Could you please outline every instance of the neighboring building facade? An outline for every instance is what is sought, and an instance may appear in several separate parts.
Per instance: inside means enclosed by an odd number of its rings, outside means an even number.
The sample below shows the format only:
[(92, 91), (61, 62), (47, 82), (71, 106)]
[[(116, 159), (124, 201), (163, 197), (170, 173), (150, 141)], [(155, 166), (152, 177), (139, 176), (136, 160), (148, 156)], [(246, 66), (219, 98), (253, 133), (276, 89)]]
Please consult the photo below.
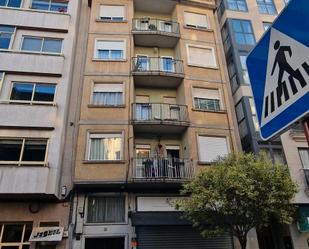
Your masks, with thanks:
[(309, 201), (307, 194), (308, 185), (305, 177), (308, 167), (308, 145), (305, 141), (305, 137), (303, 132), (300, 127), (290, 130), (281, 136), (266, 142), (261, 139), (259, 135), (259, 128), (246, 65), (246, 57), (254, 46), (288, 2), (283, 0), (217, 0), (217, 13), (220, 25), (225, 56), (234, 103), (236, 115), (242, 147), (244, 151), (257, 153), (264, 150), (274, 162), (288, 163), (292, 179), (300, 184), (300, 189), (294, 201), (295, 204), (300, 204), (299, 212), (301, 216), (296, 223), (288, 227), (273, 225), (269, 230), (258, 232), (260, 248), (291, 248), (300, 249), (307, 248), (309, 235), (305, 230), (309, 231), (307, 222), (308, 213), (307, 208)]
[[(71, 187), (71, 180), (70, 175), (64, 175), (66, 164), (62, 161), (67, 119), (73, 65), (75, 50), (75, 37), (78, 20), (79, 6), (78, 1), (58, 0), (1, 0), (0, 5), (0, 129), (0, 248), (64, 248), (68, 247), (67, 233), (69, 224), (70, 202), (66, 199)], [(55, 231), (55, 237), (51, 238), (52, 242), (46, 242)], [(49, 234), (36, 234), (41, 231), (50, 231)], [(33, 236), (29, 239), (31, 232)]]
[[(82, 53), (77, 55), (76, 63), (73, 82), (79, 87), (74, 88), (71, 97), (71, 105), (79, 109), (76, 116), (72, 112), (68, 120), (77, 129), (68, 136), (75, 139), (69, 147), (74, 148), (76, 142), (76, 151), (72, 150), (68, 155), (75, 158), (74, 181), (75, 188), (72, 221), (73, 226), (72, 243), (74, 249), (83, 249), (110, 248), (117, 249), (140, 248), (190, 248), (193, 244), (205, 248), (233, 248), (233, 238), (228, 234), (212, 239), (203, 239), (188, 222), (180, 219), (180, 215), (173, 206), (174, 199), (179, 196), (179, 190), (183, 182), (191, 178), (199, 169), (207, 167), (220, 155), (225, 155), (240, 148), (237, 129), (234, 129), (234, 114), (230, 107), (230, 91), (228, 87), (218, 24), (214, 11), (216, 2), (209, 0), (189, 0), (183, 1), (161, 0), (83, 0), (82, 5), (79, 35), (77, 46)], [(257, 248), (256, 240), (249, 239), (250, 248)]]

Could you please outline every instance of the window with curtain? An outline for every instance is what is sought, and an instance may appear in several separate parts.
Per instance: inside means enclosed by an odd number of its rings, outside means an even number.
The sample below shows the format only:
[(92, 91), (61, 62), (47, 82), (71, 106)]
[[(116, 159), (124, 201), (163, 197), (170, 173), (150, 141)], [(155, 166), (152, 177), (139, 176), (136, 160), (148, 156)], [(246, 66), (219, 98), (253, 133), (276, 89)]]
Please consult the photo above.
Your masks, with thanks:
[(192, 27), (205, 29), (209, 28), (208, 19), (207, 21), (207, 16), (204, 14), (200, 14), (188, 12), (184, 12), (184, 17), (185, 25), (189, 27)]
[(221, 110), (220, 105), (220, 94), (218, 89), (212, 89), (200, 88), (194, 87), (193, 89), (194, 107), (195, 109), (204, 110), (215, 111), (219, 111)]
[(188, 63), (192, 65), (204, 67), (217, 67), (216, 59), (215, 57), (214, 48), (209, 47), (205, 47), (190, 45), (189, 44), (187, 48), (188, 56)]
[(88, 159), (91, 160), (95, 161), (106, 160), (121, 160), (122, 158), (122, 134), (120, 133), (118, 134), (90, 134), (89, 139), (89, 148)]
[(213, 162), (217, 160), (219, 156), (223, 157), (227, 155), (229, 152), (228, 143), (226, 138), (224, 137), (201, 136), (198, 136), (198, 141), (199, 159), (200, 161), (205, 163), (209, 163)]
[(246, 11), (244, 12), (248, 11), (247, 7), (246, 0), (227, 0), (227, 5), (229, 10), (242, 11)]
[(90, 223), (121, 223), (125, 222), (125, 210), (126, 212), (125, 203), (125, 196), (103, 196), (101, 197), (89, 197), (88, 199), (87, 222)]
[(251, 23), (249, 20), (246, 20), (232, 19), (232, 27), (235, 37), (235, 39), (238, 44), (245, 45), (255, 45), (255, 39), (252, 28)]
[(114, 83), (110, 84), (106, 83), (95, 83), (94, 86), (93, 90), (92, 103), (93, 105), (110, 106), (119, 106), (123, 105), (123, 84), (121, 83), (118, 84)]
[(108, 20), (113, 21), (123, 21), (124, 19), (125, 6), (115, 5), (101, 5), (100, 8), (100, 19), (108, 21)]
[(304, 169), (309, 169), (309, 149), (307, 148), (300, 148), (298, 149), (301, 161)]
[(125, 46), (125, 42), (123, 41), (107, 41), (97, 40), (96, 43), (95, 48), (96, 46), (95, 53), (95, 59), (112, 60), (121, 60), (125, 58), (124, 50)]
[(273, 15), (277, 14), (277, 11), (274, 3), (273, 0), (256, 0), (258, 7), (260, 13), (263, 14), (268, 14)]

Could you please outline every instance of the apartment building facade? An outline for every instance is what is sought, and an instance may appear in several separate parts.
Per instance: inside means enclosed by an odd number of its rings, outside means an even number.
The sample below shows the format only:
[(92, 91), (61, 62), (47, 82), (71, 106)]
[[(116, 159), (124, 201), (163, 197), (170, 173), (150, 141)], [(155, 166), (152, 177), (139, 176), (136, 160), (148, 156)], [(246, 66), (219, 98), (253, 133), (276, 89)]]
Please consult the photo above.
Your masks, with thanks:
[[(211, 163), (220, 155), (225, 155), (240, 148), (237, 129), (234, 129), (234, 114), (230, 104), (230, 95), (223, 58), (223, 51), (220, 41), (220, 32), (215, 14), (215, 2), (211, 0), (187, 0), (183, 1), (163, 0), (82, 0), (80, 27), (77, 45), (80, 51), (77, 61), (81, 61), (75, 68), (73, 81), (79, 86), (72, 91), (71, 106), (77, 108), (76, 116), (73, 112), (68, 118), (76, 130), (67, 136), (73, 138), (71, 155), (74, 159), (74, 195), (72, 219), (73, 228), (72, 245), (73, 249), (108, 248), (120, 249), (135, 248), (190, 248), (193, 244), (205, 248), (233, 248), (235, 242), (229, 233), (212, 239), (202, 238), (189, 222), (182, 220), (173, 205), (182, 183), (189, 179), (202, 168), (210, 167)], [(254, 238), (249, 240), (251, 248), (258, 248)]]
[(64, 138), (67, 126), (67, 117), (70, 92), (72, 85), (71, 79), (75, 50), (75, 37), (78, 21), (79, 1), (55, 0), (1, 0), (0, 5), (0, 140), (0, 248), (68, 248), (67, 234), (69, 223), (70, 202), (66, 199), (71, 187), (71, 176), (65, 173), (69, 171), (63, 161)]
[(298, 183), (299, 187), (299, 191), (292, 203), (298, 204), (298, 216), (294, 224), (288, 227), (278, 226), (274, 224), (269, 230), (259, 232), (259, 244), (260, 248), (308, 248), (308, 207), (309, 200), (308, 195), (308, 173), (307, 175), (309, 151), (308, 145), (305, 141), (305, 137), (300, 125), (294, 127), (282, 135), (269, 141), (262, 141), (259, 135), (259, 128), (246, 65), (246, 57), (256, 43), (270, 26), (276, 17), (289, 2), (284, 0), (217, 0), (217, 13), (220, 25), (223, 45), (233, 99), (242, 147), (244, 151), (257, 153), (264, 150), (274, 162), (282, 162), (288, 165), (292, 179)]

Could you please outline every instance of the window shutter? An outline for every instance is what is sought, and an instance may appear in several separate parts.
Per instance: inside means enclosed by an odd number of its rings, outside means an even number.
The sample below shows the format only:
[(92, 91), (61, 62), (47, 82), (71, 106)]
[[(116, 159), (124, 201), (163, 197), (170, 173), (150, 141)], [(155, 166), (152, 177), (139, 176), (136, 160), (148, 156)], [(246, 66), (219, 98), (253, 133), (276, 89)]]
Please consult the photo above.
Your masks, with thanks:
[(193, 96), (195, 97), (209, 99), (213, 99), (220, 100), (220, 96), (219, 91), (218, 89), (213, 89), (197, 88), (193, 88)]
[(176, 105), (177, 101), (176, 103), (176, 97), (163, 97), (163, 103), (168, 104)]
[(138, 95), (135, 97), (136, 103), (149, 103), (150, 102), (149, 97), (150, 96), (144, 96)]
[(100, 17), (124, 17), (124, 6), (117, 6), (105, 5), (101, 5), (100, 8)]
[(98, 49), (105, 50), (124, 50), (124, 42), (122, 41), (97, 41), (96, 47), (97, 51)]
[(109, 84), (101, 83), (97, 83), (95, 84), (94, 85), (93, 92), (123, 92), (123, 84)]
[(208, 28), (207, 17), (206, 15), (193, 13), (186, 12), (184, 13), (185, 21), (186, 25), (191, 26), (199, 27), (204, 28)]
[(92, 133), (91, 135), (90, 133), (90, 138), (122, 138), (122, 134), (120, 133), (110, 134), (106, 134)]
[(199, 47), (189, 46), (189, 63), (190, 63), (203, 66), (211, 66), (213, 67), (217, 66), (216, 63), (216, 61), (214, 57), (213, 50), (212, 48), (203, 48)]
[(215, 161), (218, 157), (219, 156), (226, 156), (228, 153), (228, 146), (227, 139), (223, 137), (216, 137), (202, 136), (198, 136), (199, 157), (199, 160), (203, 162), (211, 162)]

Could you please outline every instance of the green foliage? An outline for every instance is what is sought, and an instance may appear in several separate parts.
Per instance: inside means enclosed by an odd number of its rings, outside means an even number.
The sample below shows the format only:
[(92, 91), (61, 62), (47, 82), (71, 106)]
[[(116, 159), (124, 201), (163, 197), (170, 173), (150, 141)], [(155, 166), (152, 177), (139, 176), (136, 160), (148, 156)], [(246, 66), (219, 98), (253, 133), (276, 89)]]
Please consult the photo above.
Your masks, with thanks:
[(291, 180), (287, 166), (280, 164), (274, 164), (263, 154), (256, 156), (252, 154), (230, 154), (228, 157), (221, 159), (214, 165), (203, 170), (190, 182), (184, 185), (181, 193), (190, 197), (177, 202), (176, 207), (180, 210), (184, 211), (186, 218), (192, 221), (194, 226), (198, 227), (203, 235), (208, 236), (212, 236), (226, 231), (231, 232), (239, 239), (242, 248), (246, 248), (246, 239), (248, 231), (252, 228), (261, 228), (267, 226), (273, 220), (285, 224), (290, 224), (295, 210), (294, 206), (290, 202), (297, 191), (297, 185)]

